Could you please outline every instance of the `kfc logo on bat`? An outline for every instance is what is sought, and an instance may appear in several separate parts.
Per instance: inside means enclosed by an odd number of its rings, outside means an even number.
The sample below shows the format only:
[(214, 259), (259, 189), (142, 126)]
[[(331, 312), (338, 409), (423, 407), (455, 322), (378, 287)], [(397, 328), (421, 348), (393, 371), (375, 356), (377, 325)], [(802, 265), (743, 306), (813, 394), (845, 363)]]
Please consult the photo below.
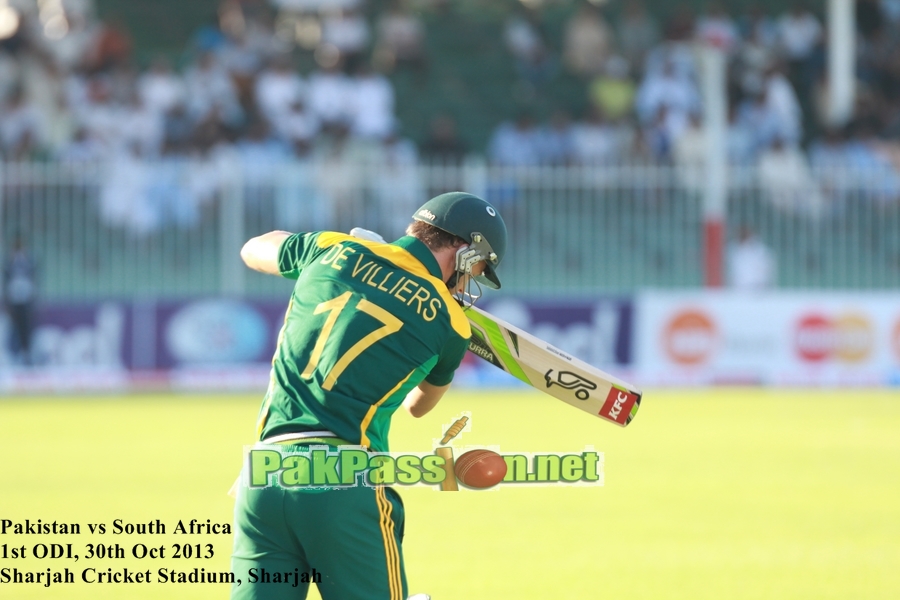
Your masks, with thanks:
[(620, 424), (625, 424), (637, 399), (637, 396), (626, 391), (613, 387), (608, 394), (606, 401), (598, 414), (609, 418)]

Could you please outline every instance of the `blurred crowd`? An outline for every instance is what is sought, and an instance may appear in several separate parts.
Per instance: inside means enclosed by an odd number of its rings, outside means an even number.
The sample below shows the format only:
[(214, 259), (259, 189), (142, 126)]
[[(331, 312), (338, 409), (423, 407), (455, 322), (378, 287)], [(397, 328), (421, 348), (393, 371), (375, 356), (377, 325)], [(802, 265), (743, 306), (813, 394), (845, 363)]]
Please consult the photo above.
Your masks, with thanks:
[[(372, 70), (369, 61), (361, 59), (362, 49), (368, 47), (368, 25), (351, 6), (322, 21), (316, 69), (302, 77), (294, 64), (294, 40), (277, 35), (268, 5), (227, 0), (221, 4), (218, 21), (195, 32), (183, 64), (177, 71), (165, 57), (157, 57), (142, 69), (137, 66), (133, 41), (121, 22), (98, 20), (92, 0), (22, 0), (17, 31), (0, 43), (0, 149), (7, 160), (47, 156), (70, 161), (128, 153), (148, 157), (208, 152), (222, 144), (252, 144), (251, 152), (308, 153), (320, 132), (343, 132), (362, 139), (384, 140), (395, 131), (393, 87), (384, 76)], [(47, 16), (50, 4), (58, 9), (54, 17)], [(55, 17), (63, 23), (54, 28)]]
[(798, 1), (786, 4), (779, 14), (767, 14), (758, 6), (730, 13), (723, 2), (712, 0), (699, 15), (679, 4), (665, 20), (652, 15), (641, 0), (624, 0), (617, 14), (586, 1), (565, 23), (561, 43), (554, 47), (544, 29), (540, 10), (522, 8), (505, 21), (505, 40), (522, 78), (537, 91), (551, 79), (553, 71), (564, 69), (582, 80), (590, 102), (577, 120), (561, 110), (540, 125), (526, 112), (498, 126), (487, 152), (497, 164), (543, 164), (613, 162), (638, 156), (655, 161), (676, 163), (695, 161), (703, 126), (703, 103), (699, 85), (700, 67), (697, 49), (708, 45), (722, 50), (727, 60), (728, 110), (727, 154), (733, 165), (755, 164), (768, 153), (796, 149), (818, 149), (810, 156), (819, 160), (823, 144), (829, 148), (829, 161), (842, 151), (851, 163), (893, 163), (896, 153), (887, 147), (900, 138), (900, 55), (893, 51), (900, 42), (900, 2), (893, 0), (857, 0), (857, 97), (853, 120), (838, 127), (829, 125), (826, 59), (827, 37), (823, 22), (813, 10), (822, 6)]
[[(133, 40), (121, 21), (99, 19), (92, 0), (22, 0), (0, 8), (0, 155), (7, 161), (47, 159), (70, 163), (109, 163), (110, 171), (101, 194), (101, 211), (106, 221), (145, 234), (169, 221), (188, 226), (197, 222), (203, 206), (213, 199), (229, 165), (240, 160), (246, 181), (263, 181), (277, 164), (315, 159), (359, 159), (415, 161), (413, 143), (397, 136), (393, 88), (387, 77), (373, 68), (367, 54), (372, 33), (355, 0), (332, 3), (321, 13), (315, 2), (286, 11), (291, 18), (275, 26), (273, 7), (266, 2), (223, 0), (216, 20), (194, 32), (179, 69), (161, 55), (139, 68)], [(303, 76), (296, 66), (298, 44), (310, 43), (316, 66)], [(4, 14), (11, 6), (16, 12), (16, 27), (3, 32)], [(387, 14), (378, 31), (392, 28)], [(318, 16), (311, 25), (303, 16), (311, 11)]]
[(838, 213), (860, 196), (885, 205), (900, 202), (900, 52), (900, 2), (893, 0), (856, 0), (856, 91), (852, 119), (838, 123), (831, 119), (826, 64), (828, 35), (820, 16), (823, 5), (794, 0), (770, 15), (757, 4), (730, 13), (725, 2), (711, 0), (698, 15), (684, 4), (674, 5), (666, 19), (654, 15), (641, 0), (626, 0), (616, 3), (582, 2), (566, 21), (555, 46), (541, 10), (528, 3), (506, 18), (503, 37), (524, 88), (534, 97), (556, 83), (561, 72), (579, 79), (589, 102), (578, 116), (560, 107), (541, 123), (526, 109), (496, 126), (485, 152), (495, 165), (650, 164), (676, 166), (682, 185), (700, 192), (705, 186), (706, 133), (700, 81), (703, 49), (718, 48), (726, 63), (727, 119), (725, 149), (735, 180), (759, 187), (772, 204), (783, 211), (817, 217)]
[(900, 0), (857, 0), (857, 102), (854, 119), (838, 128), (828, 126), (825, 57), (827, 38), (817, 5), (793, 2), (772, 15), (755, 6), (732, 14), (723, 2), (711, 1), (699, 15), (682, 5), (671, 7), (666, 18), (657, 17), (639, 0), (575, 2), (557, 37), (546, 25), (547, 6), (560, 6), (560, 0), (518, 4), (501, 19), (502, 39), (523, 98), (537, 98), (563, 74), (577, 80), (586, 101), (539, 111), (521, 108), (501, 117), (484, 148), (470, 148), (458, 136), (458, 124), (449, 114), (434, 114), (429, 132), (418, 132), (417, 143), (402, 136), (391, 75), (404, 71), (420, 74), (441, 57), (428, 56), (426, 37), (441, 19), (423, 20), (423, 13), (452, 10), (449, 0), (392, 0), (373, 9), (371, 0), (222, 0), (215, 21), (196, 30), (177, 63), (161, 55), (139, 66), (134, 40), (122, 20), (98, 18), (93, 0), (0, 0), (0, 153), (5, 160), (50, 159), (71, 163), (108, 159), (116, 163), (101, 205), (107, 221), (150, 231), (166, 220), (191, 225), (218, 188), (224, 155), (242, 162), (249, 177), (265, 178), (277, 162), (365, 160), (409, 167), (422, 159), (458, 162), (471, 152), (482, 154), (493, 164), (514, 166), (618, 163), (637, 160), (686, 166), (702, 164), (704, 130), (697, 47), (720, 48), (728, 60), (728, 158), (733, 164), (758, 166), (763, 178), (805, 194), (810, 171), (846, 164), (881, 170), (885, 196), (899, 196), (900, 75)]

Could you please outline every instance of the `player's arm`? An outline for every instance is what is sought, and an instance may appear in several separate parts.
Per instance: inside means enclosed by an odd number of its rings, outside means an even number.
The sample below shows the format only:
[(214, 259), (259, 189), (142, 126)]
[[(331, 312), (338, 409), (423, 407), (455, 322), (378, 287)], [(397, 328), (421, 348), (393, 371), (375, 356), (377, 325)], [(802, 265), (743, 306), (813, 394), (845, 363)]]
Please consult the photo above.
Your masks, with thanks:
[(279, 250), (282, 244), (291, 234), (284, 231), (274, 231), (255, 237), (246, 242), (241, 250), (241, 258), (248, 267), (260, 272), (273, 275), (282, 275), (279, 266)]
[(429, 374), (415, 388), (410, 391), (404, 401), (405, 409), (414, 417), (419, 418), (431, 411), (449, 388), (455, 372), (460, 364), (468, 346), (468, 339), (455, 334), (445, 345), (436, 363)]
[(426, 381), (421, 381), (418, 386), (409, 392), (404, 401), (404, 406), (409, 413), (414, 417), (418, 418), (423, 416), (432, 410), (450, 387), (449, 383), (445, 385), (439, 386), (431, 384)]

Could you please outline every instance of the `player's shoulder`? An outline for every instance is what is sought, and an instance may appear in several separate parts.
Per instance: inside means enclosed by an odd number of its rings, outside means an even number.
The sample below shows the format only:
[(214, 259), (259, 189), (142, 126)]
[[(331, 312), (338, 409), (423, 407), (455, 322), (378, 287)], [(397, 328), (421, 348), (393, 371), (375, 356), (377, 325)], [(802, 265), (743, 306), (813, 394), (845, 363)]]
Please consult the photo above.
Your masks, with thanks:
[(464, 310), (448, 290), (445, 296), (449, 298), (447, 310), (451, 326), (456, 334), (467, 341), (471, 336), (471, 327)]

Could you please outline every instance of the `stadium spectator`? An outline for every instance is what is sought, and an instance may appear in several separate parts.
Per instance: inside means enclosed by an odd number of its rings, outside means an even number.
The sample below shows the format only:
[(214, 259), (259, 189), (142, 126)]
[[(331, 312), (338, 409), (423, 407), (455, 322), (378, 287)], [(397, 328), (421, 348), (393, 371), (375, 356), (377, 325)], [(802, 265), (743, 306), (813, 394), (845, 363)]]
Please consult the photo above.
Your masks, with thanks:
[(20, 74), (23, 70), (21, 66), (21, 58), (15, 56), (4, 48), (0, 47), (0, 103), (4, 103), (16, 87), (20, 87)]
[(43, 146), (50, 157), (57, 152), (73, 138), (78, 125), (75, 115), (67, 107), (65, 97), (60, 87), (56, 89), (54, 94), (44, 100), (44, 104), (41, 108), (42, 114), (41, 119), (44, 124)]
[(735, 52), (741, 40), (737, 26), (729, 15), (721, 1), (715, 1), (710, 3), (706, 12), (697, 20), (696, 31), (696, 38), (700, 43), (720, 49), (730, 56)]
[(342, 126), (349, 120), (353, 120), (352, 84), (348, 77), (343, 73), (339, 61), (311, 73), (308, 79), (308, 106), (311, 111), (324, 130), (328, 131), (338, 126)]
[(668, 61), (663, 64), (661, 71), (649, 71), (637, 92), (636, 109), (639, 118), (644, 125), (661, 126), (668, 141), (666, 145), (670, 147), (687, 125), (691, 116), (700, 114), (701, 102), (699, 93), (693, 80), (679, 71), (673, 61)]
[(29, 103), (33, 105), (41, 115), (41, 119), (47, 126), (45, 142), (54, 148), (58, 147), (58, 139), (55, 133), (51, 133), (52, 124), (59, 119), (58, 113), (66, 108), (65, 97), (65, 73), (58, 68), (54, 63), (38, 53), (31, 51), (23, 51), (18, 53), (17, 58), (19, 70), (7, 84), (10, 90), (21, 87)]
[(754, 94), (748, 95), (736, 109), (735, 120), (735, 126), (742, 128), (750, 133), (751, 139), (750, 150), (752, 158), (756, 158), (761, 151), (771, 146), (775, 138), (780, 136), (781, 124), (777, 114), (772, 109), (767, 102), (766, 95), (763, 90), (759, 90)]
[(121, 105), (130, 102), (137, 85), (138, 72), (133, 64), (121, 64), (105, 71), (95, 73), (94, 77), (101, 78), (109, 91), (111, 102), (115, 105)]
[(237, 157), (241, 164), (242, 178), (246, 185), (245, 195), (251, 202), (260, 200), (260, 191), (266, 188), (266, 182), (272, 181), (278, 168), (290, 158), (290, 150), (287, 145), (273, 135), (267, 123), (261, 119), (257, 119), (248, 124), (245, 135), (238, 140), (234, 145)]
[(885, 20), (884, 24), (870, 35), (866, 37), (860, 36), (858, 47), (857, 76), (865, 85), (862, 90), (868, 89), (882, 97), (891, 115), (885, 120), (890, 120), (900, 113), (895, 104), (895, 100), (900, 94), (900, 27), (889, 21)]
[(332, 9), (328, 11), (322, 20), (322, 33), (321, 44), (332, 46), (338, 50), (340, 58), (346, 63), (351, 64), (357, 60), (361, 59), (364, 52), (368, 47), (371, 35), (368, 23), (360, 11), (352, 8)]
[(687, 125), (677, 139), (673, 141), (672, 156), (674, 164), (678, 167), (676, 172), (682, 185), (687, 190), (694, 193), (701, 193), (705, 187), (706, 175), (706, 134), (702, 119), (697, 115), (692, 115)]
[(760, 89), (764, 84), (767, 71), (775, 62), (777, 57), (776, 48), (771, 40), (767, 40), (764, 27), (755, 26), (749, 28), (748, 36), (739, 47), (737, 51), (735, 68), (735, 79), (744, 92), (748, 92)]
[(764, 10), (758, 2), (755, 2), (750, 5), (745, 13), (741, 15), (738, 21), (738, 26), (741, 37), (744, 40), (754, 39), (763, 45), (770, 48), (775, 49), (778, 42), (778, 32), (776, 23)]
[(244, 110), (250, 109), (252, 105), (254, 80), (256, 75), (263, 66), (268, 58), (267, 48), (256, 47), (248, 34), (247, 20), (244, 15), (239, 2), (226, 0), (220, 8), (220, 29), (223, 34), (222, 42), (215, 48), (215, 62), (230, 78), (238, 101)]
[(278, 128), (278, 121), (285, 116), (296, 102), (305, 100), (305, 83), (298, 73), (293, 70), (289, 55), (278, 55), (270, 59), (269, 66), (258, 75), (255, 82), (255, 105), (260, 115), (267, 120), (270, 126)]
[(892, 160), (898, 153), (895, 145), (878, 139), (878, 121), (873, 118), (857, 120), (851, 128), (849, 137), (844, 144), (846, 164), (860, 173), (866, 183), (864, 197), (868, 200), (887, 205), (895, 203), (900, 197), (900, 176), (898, 176), (898, 163)]
[(627, 159), (631, 153), (634, 142), (634, 130), (622, 121), (613, 122), (605, 118), (601, 110), (593, 106), (588, 109), (584, 118), (573, 126), (573, 150), (576, 163), (584, 165), (592, 165), (613, 164)]
[(33, 103), (28, 101), (22, 88), (15, 88), (10, 94), (9, 98), (0, 108), (0, 150), (5, 158), (15, 160), (20, 160), (32, 158), (38, 153), (42, 146), (44, 138), (44, 123), (41, 118), (41, 114)]
[(425, 52), (425, 27), (418, 15), (412, 12), (404, 0), (393, 0), (387, 11), (378, 18), (376, 29), (376, 38), (373, 59), (378, 67), (389, 72), (395, 67), (409, 66), (418, 70), (426, 66), (427, 58)]
[(195, 228), (199, 221), (199, 200), (191, 183), (196, 182), (196, 174), (190, 172), (196, 167), (179, 157), (167, 156), (142, 165), (146, 178), (142, 187), (138, 189), (135, 198), (140, 204), (140, 211), (145, 212), (148, 220), (144, 225), (148, 230), (133, 230), (140, 235), (148, 234), (173, 225), (181, 229)]
[(814, 175), (821, 184), (823, 193), (826, 197), (829, 205), (840, 211), (846, 206), (848, 195), (854, 193), (862, 182), (851, 180), (849, 167), (850, 160), (845, 131), (837, 128), (832, 127), (826, 129), (822, 135), (811, 143), (809, 151), (810, 163)]
[(202, 121), (207, 119), (213, 111), (217, 112), (225, 123), (234, 126), (240, 125), (244, 117), (242, 108), (238, 100), (238, 92), (227, 70), (219, 64), (214, 54), (210, 52), (203, 52), (196, 62), (188, 67), (184, 76), (187, 92), (188, 111), (196, 121)]
[(768, 148), (761, 152), (758, 162), (759, 183), (765, 198), (777, 209), (786, 214), (806, 217), (817, 220), (824, 216), (826, 208), (825, 200), (813, 175), (806, 157), (798, 147), (776, 137)]
[(660, 38), (660, 32), (657, 23), (647, 11), (642, 0), (627, 0), (623, 8), (623, 12), (616, 27), (619, 51), (629, 63), (630, 70), (635, 73), (642, 74), (648, 52), (656, 45)]
[(141, 157), (139, 148), (124, 145), (119, 151), (108, 155), (108, 171), (102, 182), (99, 197), (99, 209), (101, 221), (109, 227), (123, 230), (137, 238), (144, 238), (160, 228), (163, 221), (157, 206), (151, 203), (147, 191), (154, 179), (150, 164)]
[(68, 7), (60, 3), (49, 3), (40, 16), (37, 11), (30, 12), (23, 26), (26, 30), (28, 43), (40, 54), (47, 57), (62, 71), (67, 72), (82, 66), (90, 66), (90, 57), (97, 45), (102, 28), (95, 15), (92, 0), (80, 3), (69, 3)]
[(677, 77), (687, 80), (695, 80), (697, 76), (693, 38), (695, 29), (693, 16), (688, 6), (680, 5), (669, 18), (665, 27), (663, 40), (648, 51), (643, 69), (645, 78), (651, 74), (656, 75), (666, 69), (672, 69)]
[(628, 62), (623, 58), (615, 55), (608, 58), (601, 74), (590, 82), (588, 90), (590, 101), (599, 111), (610, 119), (616, 121), (630, 115), (633, 111), (636, 92), (636, 86), (628, 71)]
[(786, 143), (796, 144), (800, 142), (802, 134), (802, 116), (801, 107), (794, 89), (788, 80), (777, 67), (773, 66), (766, 73), (764, 83), (765, 104), (767, 108), (777, 120), (779, 137)]
[(847, 165), (848, 159), (844, 132), (837, 128), (827, 128), (821, 137), (811, 143), (809, 151), (811, 167), (818, 173), (823, 173), (843, 168)]
[(86, 72), (82, 70), (75, 70), (61, 75), (64, 79), (62, 86), (67, 108), (79, 116), (90, 103), (90, 80)]
[(806, 101), (811, 95), (813, 86), (818, 76), (817, 63), (820, 59), (820, 49), (824, 39), (824, 32), (818, 19), (806, 6), (804, 2), (796, 1), (788, 12), (778, 20), (778, 35), (779, 45), (786, 61), (788, 78), (793, 85), (802, 103), (806, 106)]
[(210, 153), (236, 139), (236, 130), (223, 120), (219, 108), (213, 107), (203, 120), (198, 122), (190, 119), (192, 126), (188, 131), (190, 131), (189, 146), (185, 149), (189, 151), (198, 151), (202, 154)]
[(553, 112), (548, 123), (542, 126), (539, 133), (540, 163), (544, 165), (557, 166), (569, 165), (575, 163), (575, 132), (569, 113), (562, 109), (558, 109)]
[(810, 59), (823, 38), (823, 31), (819, 20), (809, 11), (804, 2), (798, 1), (793, 3), (790, 11), (780, 17), (777, 27), (779, 43), (786, 58), (792, 68), (798, 65), (801, 69)]
[(726, 141), (728, 160), (731, 165), (744, 167), (754, 165), (758, 151), (761, 146), (757, 138), (758, 132), (749, 122), (743, 119), (740, 107), (733, 103), (729, 108), (728, 127), (726, 135)]
[(494, 164), (500, 166), (532, 166), (540, 164), (541, 158), (541, 135), (533, 117), (529, 112), (522, 110), (513, 122), (505, 121), (499, 124), (493, 132), (489, 143), (488, 152), (489, 160)]
[(195, 123), (188, 112), (186, 104), (183, 100), (179, 100), (164, 113), (162, 121), (163, 141), (162, 152), (166, 155), (178, 155), (187, 153), (195, 137)]
[(76, 113), (77, 120), (88, 130), (90, 137), (96, 140), (104, 146), (105, 152), (110, 153), (115, 151), (122, 136), (122, 112), (119, 106), (113, 102), (111, 91), (106, 80), (100, 77), (94, 77), (87, 81), (87, 100)]
[(12, 325), (11, 351), (17, 362), (26, 366), (32, 364), (32, 348), (33, 314), (37, 293), (37, 267), (34, 260), (26, 249), (24, 239), (16, 234), (9, 257), (4, 265), (3, 276), (3, 301)]
[(245, 7), (245, 12), (249, 13), (245, 23), (245, 34), (248, 38), (250, 46), (260, 53), (264, 60), (276, 55), (290, 53), (294, 46), (294, 41), (278, 35), (276, 25), (275, 17), (267, 3), (263, 1), (254, 3), (252, 11)]
[(728, 280), (731, 288), (742, 291), (757, 291), (775, 288), (777, 284), (777, 261), (774, 251), (760, 239), (760, 237), (750, 228), (745, 226), (740, 228), (737, 241), (729, 247), (728, 258)]
[(281, 116), (274, 125), (275, 132), (281, 140), (293, 149), (295, 155), (299, 157), (306, 156), (311, 150), (316, 136), (319, 132), (319, 124), (312, 112), (308, 110), (304, 102), (298, 99), (289, 106), (286, 113)]
[(504, 25), (504, 40), (507, 48), (512, 55), (517, 73), (521, 79), (536, 89), (550, 79), (556, 70), (556, 60), (552, 53), (543, 30), (540, 14), (535, 10), (530, 10), (521, 6), (517, 6), (516, 11), (506, 18)]
[(614, 41), (611, 29), (597, 7), (585, 1), (565, 24), (563, 36), (563, 62), (571, 72), (582, 77), (589, 78), (600, 74), (613, 48)]
[(125, 24), (119, 17), (113, 16), (100, 23), (95, 35), (92, 46), (85, 57), (86, 64), (92, 71), (107, 71), (128, 64), (131, 60), (133, 48), (133, 42)]
[(162, 114), (166, 113), (185, 98), (186, 91), (184, 82), (180, 76), (174, 73), (166, 57), (156, 57), (149, 69), (140, 75), (137, 81), (137, 88), (144, 104), (149, 110)]
[(653, 119), (647, 123), (643, 124), (640, 137), (640, 149), (644, 155), (656, 162), (667, 163), (671, 161), (675, 140), (669, 126), (668, 109), (665, 105), (661, 105)]
[(160, 114), (147, 108), (144, 104), (139, 94), (133, 89), (131, 102), (120, 108), (118, 118), (121, 123), (118, 143), (123, 143), (127, 145), (133, 145), (138, 148), (141, 156), (152, 159), (160, 154), (164, 137), (163, 118)]
[(449, 165), (454, 164), (459, 165), (463, 160), (468, 150), (466, 144), (459, 138), (456, 121), (449, 115), (443, 114), (435, 117), (430, 121), (429, 130), (429, 135), (421, 145), (421, 155), (427, 162)]
[(92, 138), (88, 130), (83, 127), (77, 127), (71, 139), (60, 147), (55, 156), (59, 160), (64, 163), (90, 163), (98, 161), (105, 157), (105, 149), (96, 139)]
[(382, 140), (388, 138), (395, 130), (394, 104), (395, 98), (392, 83), (383, 75), (373, 70), (370, 64), (366, 62), (359, 62), (349, 88), (351, 96), (348, 101), (350, 106), (351, 124), (351, 132), (355, 137)]

